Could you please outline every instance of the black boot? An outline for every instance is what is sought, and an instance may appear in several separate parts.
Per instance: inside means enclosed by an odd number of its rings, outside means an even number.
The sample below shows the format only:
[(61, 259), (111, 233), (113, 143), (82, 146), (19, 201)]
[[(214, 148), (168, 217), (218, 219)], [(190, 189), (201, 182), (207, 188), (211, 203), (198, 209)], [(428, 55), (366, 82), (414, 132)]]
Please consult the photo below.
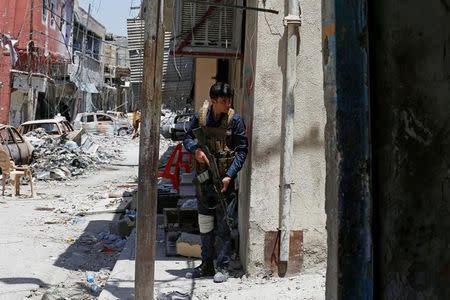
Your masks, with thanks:
[(186, 278), (198, 278), (203, 277), (214, 276), (215, 272), (214, 265), (212, 260), (205, 260), (207, 261), (202, 261), (201, 265), (191, 270), (186, 273)]

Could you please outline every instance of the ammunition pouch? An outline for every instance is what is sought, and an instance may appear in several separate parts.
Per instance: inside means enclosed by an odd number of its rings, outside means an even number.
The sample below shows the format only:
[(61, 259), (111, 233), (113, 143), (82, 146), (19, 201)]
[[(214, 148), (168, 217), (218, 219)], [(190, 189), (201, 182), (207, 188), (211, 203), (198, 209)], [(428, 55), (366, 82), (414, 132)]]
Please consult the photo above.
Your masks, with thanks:
[[(219, 176), (224, 177), (234, 159), (234, 152), (230, 151), (231, 152), (228, 152), (226, 156), (219, 155), (221, 156), (214, 158), (216, 162), (218, 168), (219, 174)], [(194, 167), (196, 171), (197, 176), (206, 172), (208, 172), (208, 169), (206, 164), (201, 164), (194, 160)], [(201, 184), (207, 180), (202, 181), (201, 179), (200, 182)]]

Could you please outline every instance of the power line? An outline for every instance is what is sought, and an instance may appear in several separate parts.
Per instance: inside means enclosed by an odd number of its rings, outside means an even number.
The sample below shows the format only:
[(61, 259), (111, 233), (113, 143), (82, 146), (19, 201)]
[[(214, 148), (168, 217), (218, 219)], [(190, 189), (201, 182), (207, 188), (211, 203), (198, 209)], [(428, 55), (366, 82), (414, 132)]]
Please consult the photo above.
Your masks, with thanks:
[[(100, 43), (112, 45), (118, 48), (128, 49), (128, 47), (119, 45), (114, 43), (108, 42), (94, 35), (93, 36), (92, 30), (90, 34), (88, 29), (85, 29), (88, 31), (87, 36), (91, 37), (94, 40), (96, 40), (100, 42)], [(48, 6), (44, 4), (33, 7), (33, 10), (44, 7), (52, 14), (61, 20), (59, 21), (63, 20), (66, 24), (67, 25), (72, 25), (72, 23), (55, 12), (52, 13), (52, 12)], [(77, 28), (77, 34), (78, 36), (78, 31), (84, 31), (81, 27), (76, 25), (83, 25), (79, 23), (75, 24), (75, 21), (72, 26)], [(23, 23), (24, 25), (25, 19), (19, 29), (18, 37), (19, 37), (22, 31)], [(61, 26), (57, 26), (59, 31), (62, 32), (62, 28), (59, 27)], [(54, 24), (58, 25), (58, 23), (56, 19)], [(55, 18), (51, 16), (50, 16), (50, 18)]]
[[(50, 36), (44, 32), (36, 30), (34, 30), (32, 31), (40, 34), (46, 36), (51, 39), (62, 44), (66, 44), (57, 39), (51, 36)], [(114, 58), (114, 56), (110, 56), (102, 54), (97, 54), (98, 56), (110, 58)], [(122, 58), (124, 59), (120, 59), (123, 60), (129, 61), (132, 59)], [(79, 50), (74, 50), (77, 51)]]

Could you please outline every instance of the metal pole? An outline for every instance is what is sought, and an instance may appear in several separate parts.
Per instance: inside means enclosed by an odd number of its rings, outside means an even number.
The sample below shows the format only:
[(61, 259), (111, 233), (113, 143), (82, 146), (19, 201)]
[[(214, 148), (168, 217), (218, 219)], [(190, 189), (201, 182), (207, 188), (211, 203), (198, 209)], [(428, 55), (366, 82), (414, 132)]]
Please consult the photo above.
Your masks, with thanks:
[(29, 25), (29, 41), (27, 45), (28, 59), (28, 98), (26, 116), (26, 120), (29, 121), (35, 119), (33, 114), (34, 110), (34, 90), (32, 84), (32, 75), (33, 69), (32, 71), (33, 55), (34, 50), (33, 33), (33, 24), (34, 4), (34, 0), (31, 0), (30, 22)]
[(135, 279), (135, 296), (137, 300), (146, 300), (153, 299), (156, 226), (157, 196), (157, 179), (159, 151), (161, 97), (161, 84), (163, 56), (163, 0), (144, 0), (143, 5), (143, 12), (145, 16), (144, 63), (143, 91), (141, 101), (141, 112), (139, 161), (137, 215), (137, 223)]
[(297, 35), (300, 24), (300, 13), (298, 0), (286, 0), (288, 8), (284, 20), (284, 24), (286, 28), (286, 69), (285, 78), (283, 86), (282, 119), (282, 131), (281, 135), (282, 147), (280, 170), (280, 227), (280, 255), (279, 274), (283, 277), (286, 273), (289, 257), (290, 227), (290, 210), (293, 180), (292, 175), (293, 142), (294, 106), (294, 87), (296, 82), (297, 48)]

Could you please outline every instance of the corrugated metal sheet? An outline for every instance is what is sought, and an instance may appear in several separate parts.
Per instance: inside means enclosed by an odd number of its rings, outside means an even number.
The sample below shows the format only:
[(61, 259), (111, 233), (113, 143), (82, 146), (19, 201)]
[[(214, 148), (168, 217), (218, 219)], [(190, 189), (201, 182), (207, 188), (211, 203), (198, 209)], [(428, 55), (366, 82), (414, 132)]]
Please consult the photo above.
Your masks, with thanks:
[[(192, 57), (179, 57), (170, 55), (171, 49), (173, 45), (172, 32), (165, 32), (164, 41), (164, 52), (162, 76), (162, 96), (165, 103), (177, 101), (184, 101), (190, 97), (191, 91), (193, 84), (193, 67), (194, 65)], [(144, 32), (144, 20), (140, 19), (127, 19), (128, 40), (128, 44), (130, 56), (131, 78), (131, 83), (141, 83), (143, 76)]]
[(144, 37), (145, 21), (142, 19), (127, 19), (128, 46), (131, 73), (130, 78), (131, 83), (141, 83), (143, 75), (143, 66), (144, 44)]
[(190, 97), (191, 91), (193, 85), (194, 59), (191, 57), (185, 57), (173, 55), (170, 55), (171, 50), (173, 45), (172, 34), (171, 32), (165, 32), (164, 47), (163, 76), (162, 88), (163, 96), (163, 102), (169, 103), (172, 102), (184, 101)]
[[(216, 7), (211, 12), (206, 21), (202, 23), (197, 31), (192, 35), (192, 39), (189, 43), (189, 45), (201, 46), (226, 47), (230, 47), (233, 36), (233, 30), (234, 8)], [(181, 34), (184, 36), (191, 32), (193, 27), (201, 22), (203, 16), (207, 13), (209, 6), (186, 1), (182, 1), (182, 16), (181, 21), (182, 25), (181, 30)], [(221, 1), (225, 4), (231, 1)], [(202, 0), (205, 2), (211, 2), (208, 0)], [(235, 4), (233, 0), (230, 4)]]
[[(177, 45), (183, 45), (188, 52), (201, 52), (218, 53), (234, 51), (238, 51), (240, 47), (240, 39), (242, 28), (242, 11), (229, 7), (215, 7), (200, 3), (195, 3), (183, 0), (180, 0), (176, 2), (175, 10), (176, 20), (175, 18), (176, 26)], [(220, 0), (219, 4), (242, 5), (242, 1), (238, 0)], [(210, 0), (195, 0), (201, 2), (210, 3)]]

